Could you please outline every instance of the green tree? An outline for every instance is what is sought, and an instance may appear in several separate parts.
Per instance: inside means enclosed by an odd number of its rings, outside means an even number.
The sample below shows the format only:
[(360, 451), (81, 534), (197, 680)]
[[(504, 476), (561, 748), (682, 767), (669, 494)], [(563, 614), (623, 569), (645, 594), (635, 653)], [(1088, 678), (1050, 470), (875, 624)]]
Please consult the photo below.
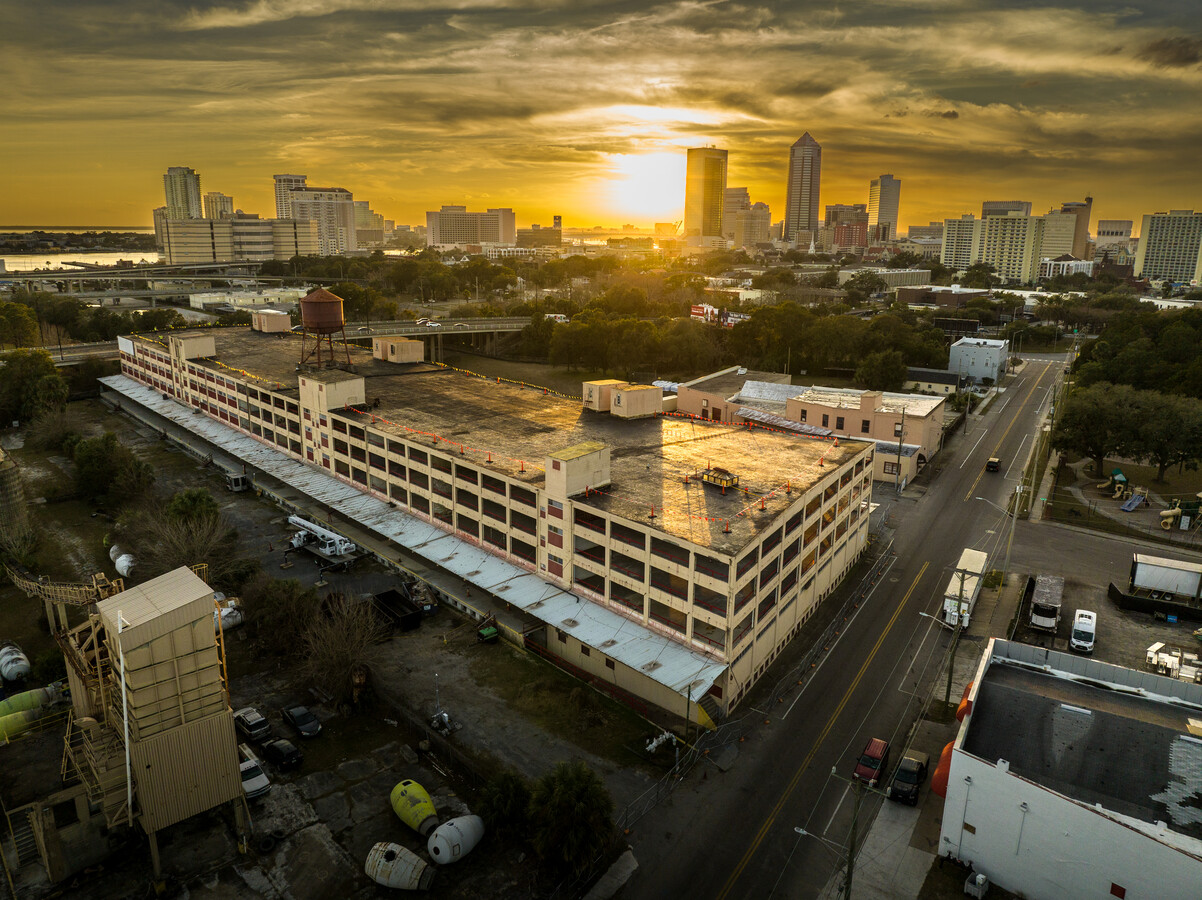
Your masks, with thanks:
[(906, 381), (907, 367), (901, 352), (896, 350), (890, 350), (871, 354), (863, 358), (855, 373), (856, 382), (869, 390), (890, 391), (899, 391)]
[(1096, 474), (1104, 475), (1105, 457), (1134, 449), (1139, 410), (1136, 392), (1127, 385), (1113, 385), (1104, 382), (1073, 391), (1069, 396), (1052, 435), (1052, 443), (1058, 450), (1075, 452), (1092, 458)]
[(1164, 483), (1166, 470), (1171, 464), (1197, 461), (1202, 455), (1202, 401), (1150, 391), (1140, 391), (1137, 396), (1138, 416), (1135, 426), (1134, 453), (1140, 460), (1157, 466), (1157, 482)]
[(530, 785), (521, 775), (511, 772), (502, 772), (488, 781), (480, 797), (480, 814), (490, 828), (494, 830), (503, 829), (510, 834), (520, 835), (526, 833), (531, 795)]
[(44, 413), (62, 407), (67, 395), (67, 387), (48, 352), (40, 349), (21, 349), (0, 354), (0, 421), (6, 423), (14, 420), (25, 421), (33, 420)]
[(9, 345), (15, 348), (35, 346), (39, 341), (40, 331), (38, 320), (33, 309), (21, 303), (7, 302), (0, 302), (0, 350)]
[(154, 472), (148, 464), (140, 460), (126, 447), (120, 443), (111, 431), (100, 436), (79, 441), (74, 447), (73, 454), (76, 467), (76, 489), (83, 497), (95, 501), (104, 501), (117, 506), (125, 505), (139, 499), (145, 495), (155, 480)]
[(296, 654), (307, 628), (317, 615), (322, 602), (316, 591), (295, 579), (278, 580), (261, 573), (242, 587), (241, 596), (248, 619), (253, 626), (258, 639), (267, 650), (280, 654)]
[(991, 288), (1000, 283), (1000, 279), (995, 276), (995, 268), (989, 263), (975, 263), (967, 268), (961, 282), (962, 286), (976, 288)]
[(554, 868), (578, 872), (584, 871), (610, 842), (614, 829), (612, 821), (613, 801), (603, 782), (592, 769), (580, 760), (559, 763), (536, 782), (531, 795), (529, 813), (531, 843), (538, 856)]
[(210, 516), (220, 515), (220, 506), (207, 488), (193, 488), (180, 491), (172, 496), (166, 507), (166, 514), (168, 518), (184, 522), (191, 522)]

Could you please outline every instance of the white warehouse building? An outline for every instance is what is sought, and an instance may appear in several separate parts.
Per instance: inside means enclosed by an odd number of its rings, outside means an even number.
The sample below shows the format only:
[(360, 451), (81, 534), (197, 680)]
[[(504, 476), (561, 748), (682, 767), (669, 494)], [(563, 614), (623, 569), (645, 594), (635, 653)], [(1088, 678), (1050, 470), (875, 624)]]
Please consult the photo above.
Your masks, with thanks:
[(989, 643), (961, 705), (962, 722), (955, 740), (945, 749), (933, 780), (933, 790), (946, 793), (938, 854), (972, 864), (973, 870), (1018, 896), (1037, 898), (1114, 897), (1195, 900), (1202, 884), (1202, 778), (1202, 685), (1108, 664), (1062, 652), (996, 639)]
[(1009, 341), (971, 337), (963, 337), (950, 347), (948, 370), (976, 383), (989, 379), (995, 384), (1007, 370), (1007, 362), (1010, 350)]

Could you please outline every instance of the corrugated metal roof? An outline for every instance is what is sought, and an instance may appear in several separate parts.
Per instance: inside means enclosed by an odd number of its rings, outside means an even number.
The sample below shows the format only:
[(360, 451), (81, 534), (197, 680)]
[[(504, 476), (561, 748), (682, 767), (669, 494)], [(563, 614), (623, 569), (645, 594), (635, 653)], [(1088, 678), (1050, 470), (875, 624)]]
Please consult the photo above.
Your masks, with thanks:
[(96, 603), (108, 634), (116, 636), (119, 630), (121, 646), (127, 652), (169, 632), (200, 619), (212, 619), (213, 590), (188, 568), (182, 567)]
[(666, 392), (675, 393), (679, 390), (680, 383), (678, 382), (663, 380), (656, 380), (652, 382), (653, 386), (659, 387)]
[(727, 666), (622, 616), (608, 608), (565, 591), (530, 572), (397, 509), (384, 502), (205, 416), (198, 414), (121, 374), (100, 379), (106, 387), (166, 418), (230, 454), (290, 485), (318, 502), (548, 624), (573, 635), (577, 639), (676, 692), (699, 701)]
[(749, 407), (741, 407), (737, 413), (739, 417), (781, 429), (814, 436), (830, 436), (835, 433), (830, 429), (798, 422), (769, 412)]
[(743, 402), (760, 400), (783, 404), (790, 398), (798, 396), (806, 391), (808, 387), (760, 381), (750, 380), (745, 382), (736, 399)]

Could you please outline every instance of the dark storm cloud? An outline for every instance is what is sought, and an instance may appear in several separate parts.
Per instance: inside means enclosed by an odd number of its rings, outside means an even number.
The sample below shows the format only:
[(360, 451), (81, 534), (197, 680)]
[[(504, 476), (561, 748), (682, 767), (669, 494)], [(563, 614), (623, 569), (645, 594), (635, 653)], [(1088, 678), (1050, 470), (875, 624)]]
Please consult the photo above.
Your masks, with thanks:
[(1159, 67), (1196, 67), (1202, 59), (1202, 39), (1183, 37), (1159, 38), (1147, 44), (1138, 55), (1140, 59), (1146, 60)]

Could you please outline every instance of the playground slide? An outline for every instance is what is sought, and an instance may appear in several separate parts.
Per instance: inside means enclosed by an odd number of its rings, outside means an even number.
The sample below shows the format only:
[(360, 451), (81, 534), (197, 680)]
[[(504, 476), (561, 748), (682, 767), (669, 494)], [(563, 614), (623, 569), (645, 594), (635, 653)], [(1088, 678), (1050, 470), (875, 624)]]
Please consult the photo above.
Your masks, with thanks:
[(1121, 507), (1122, 511), (1129, 512), (1136, 510), (1139, 506), (1147, 501), (1146, 495), (1136, 494), (1125, 501)]

